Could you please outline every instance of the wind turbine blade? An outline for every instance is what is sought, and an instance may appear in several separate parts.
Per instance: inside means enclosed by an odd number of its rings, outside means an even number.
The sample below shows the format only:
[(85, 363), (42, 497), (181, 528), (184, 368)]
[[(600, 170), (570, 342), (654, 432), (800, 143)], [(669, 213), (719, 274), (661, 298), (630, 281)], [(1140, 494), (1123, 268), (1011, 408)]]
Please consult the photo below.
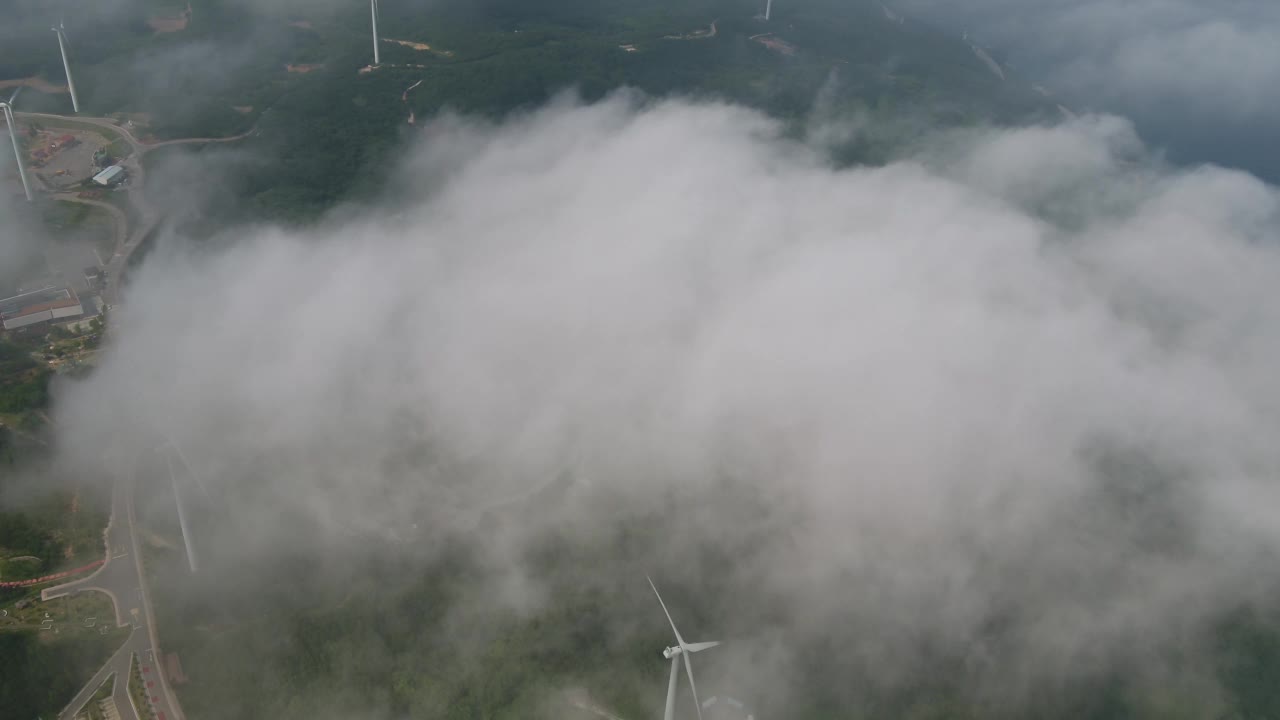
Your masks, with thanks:
[(664, 720), (674, 720), (674, 707), (676, 687), (678, 676), (679, 654), (672, 658), (671, 670), (664, 714)]
[(678, 643), (681, 648), (685, 648), (685, 644), (678, 630), (675, 625), (673, 620), (654, 584), (647, 574), (646, 578), (654, 591), (671, 626), (676, 637)]
[(702, 720), (701, 711), (701, 705), (696, 690), (691, 663), (691, 656), (687, 653), (682, 653), (684, 657), (684, 665), (687, 673), (697, 712), (698, 719)]
[(168, 440), (165, 446), (177, 455), (185, 468), (188, 476), (194, 480), (204, 496), (208, 499), (210, 494), (201, 477), (195, 470), (179, 446), (173, 440)]
[(24, 87), (20, 85), (14, 91), (7, 102), (7, 104), (12, 105), (15, 100)]
[(711, 648), (722, 644), (718, 641), (709, 641), (707, 642), (703, 642), (690, 644), (684, 647), (685, 652), (692, 653)]

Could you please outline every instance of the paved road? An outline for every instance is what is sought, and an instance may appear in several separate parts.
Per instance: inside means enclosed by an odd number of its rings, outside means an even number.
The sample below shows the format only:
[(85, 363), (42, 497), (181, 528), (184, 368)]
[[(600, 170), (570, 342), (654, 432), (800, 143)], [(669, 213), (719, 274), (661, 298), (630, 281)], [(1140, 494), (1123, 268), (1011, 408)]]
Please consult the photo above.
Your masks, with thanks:
[(112, 217), (114, 228), (113, 236), (114, 240), (113, 247), (118, 249), (124, 246), (128, 238), (128, 222), (125, 213), (118, 207), (109, 203), (87, 198), (78, 197), (78, 193), (58, 192), (50, 195), (58, 200), (87, 205), (104, 210)]
[(66, 121), (99, 126), (122, 135), (127, 142), (132, 145), (135, 150), (145, 147), (145, 144), (132, 135), (128, 128), (118, 124), (110, 118), (102, 118), (62, 115), (46, 113), (23, 112), (15, 111), (15, 116), (34, 119), (42, 119), (57, 121)]
[(146, 591), (138, 541), (134, 528), (133, 478), (120, 478), (113, 487), (111, 516), (106, 533), (107, 562), (92, 575), (82, 579), (42, 590), (42, 601), (81, 591), (101, 591), (113, 599), (118, 627), (132, 627), (129, 637), (121, 647), (70, 702), (60, 715), (60, 720), (71, 720), (111, 673), (116, 673), (113, 695), (123, 718), (137, 720), (127, 690), (127, 680), (132, 656), (136, 653), (142, 661), (145, 682), (154, 683), (148, 690), (157, 714), (163, 713), (165, 720), (182, 720), (183, 716), (156, 658), (162, 658), (150, 602)]
[[(152, 660), (152, 654), (146, 642), (146, 633), (140, 630), (134, 630), (126, 641), (83, 688), (59, 715), (59, 720), (72, 720), (85, 706), (103, 683), (112, 675), (112, 697), (122, 720), (140, 720), (128, 690), (128, 681), (133, 656), (137, 654), (146, 670), (143, 681), (153, 683), (150, 692), (154, 692), (163, 681), (159, 677), (160, 670)], [(157, 710), (166, 713), (166, 720), (174, 716), (157, 706)]]
[(73, 117), (52, 114), (19, 112), (14, 114), (26, 120), (67, 121), (100, 127), (122, 137), (131, 147), (131, 154), (119, 164), (125, 167), (130, 179), (131, 190), (129, 194), (130, 200), (138, 212), (139, 221), (126, 234), (123, 242), (118, 243), (114, 253), (106, 262), (106, 286), (103, 292), (103, 299), (109, 305), (115, 305), (119, 298), (119, 284), (129, 258), (158, 223), (160, 215), (156, 208), (148, 202), (143, 191), (145, 184), (145, 171), (141, 157), (149, 147), (134, 136), (127, 127), (122, 126), (107, 118)]
[[(113, 698), (123, 718), (139, 720), (126, 688), (133, 654), (141, 658), (151, 704), (164, 720), (183, 720), (183, 715), (156, 659), (162, 658), (152, 610), (146, 591), (137, 537), (134, 531), (133, 478), (118, 478), (113, 488), (111, 518), (105, 533), (106, 563), (89, 577), (43, 590), (42, 599), (47, 600), (82, 591), (101, 591), (112, 599), (118, 627), (132, 627), (129, 638), (71, 701), (59, 716), (63, 720), (72, 719), (108, 677), (114, 673)], [(109, 306), (119, 300), (119, 283), (130, 257), (160, 222), (161, 212), (145, 197), (145, 169), (142, 163), (142, 154), (153, 148), (172, 145), (236, 141), (253, 134), (253, 130), (236, 137), (183, 139), (150, 144), (142, 143), (128, 129), (109, 119), (22, 112), (16, 114), (28, 120), (70, 121), (99, 127), (117, 134), (130, 145), (132, 152), (122, 163), (130, 175), (130, 201), (137, 211), (137, 221), (131, 229), (125, 214), (116, 206), (57, 193), (55, 197), (104, 207), (116, 220), (116, 250), (106, 264), (107, 284), (102, 296)]]
[(118, 482), (113, 489), (111, 515), (105, 534), (107, 553), (104, 565), (91, 575), (74, 581), (44, 589), (40, 596), (46, 601), (83, 590), (95, 590), (108, 594), (115, 606), (117, 627), (134, 626), (141, 612), (138, 571), (132, 555), (133, 536), (128, 520), (129, 514), (128, 505), (129, 495), (123, 482)]
[(115, 251), (106, 264), (106, 285), (103, 292), (103, 299), (109, 305), (115, 305), (119, 299), (119, 284), (127, 267), (130, 256), (141, 246), (142, 242), (159, 224), (162, 214), (145, 196), (145, 169), (141, 158), (147, 151), (162, 147), (184, 144), (226, 143), (244, 139), (256, 133), (256, 127), (240, 135), (223, 138), (189, 138), (147, 143), (138, 140), (126, 126), (120, 125), (108, 118), (69, 116), (41, 113), (15, 112), (17, 116), (28, 120), (67, 121), (95, 126), (117, 134), (131, 146), (130, 156), (121, 162), (129, 176), (129, 199), (138, 212), (138, 222), (117, 243)]
[[(137, 537), (134, 529), (133, 478), (119, 478), (113, 487), (111, 520), (105, 533), (107, 556), (104, 566), (87, 578), (42, 590), (42, 599), (47, 600), (82, 591), (100, 591), (112, 598), (118, 627), (132, 627), (128, 639), (73, 699), (59, 716), (63, 720), (69, 720), (79, 712), (110, 674), (115, 673), (113, 697), (123, 718), (138, 720), (127, 690), (131, 658), (136, 653), (142, 660), (145, 681), (154, 684), (149, 689), (152, 706), (167, 720), (183, 720), (183, 715), (156, 659), (162, 658), (152, 610), (146, 591)], [(133, 148), (130, 156), (122, 162), (131, 177), (130, 201), (138, 212), (138, 222), (129, 230), (126, 215), (115, 206), (58, 194), (59, 198), (102, 206), (111, 213), (117, 224), (117, 248), (106, 264), (107, 284), (102, 297), (110, 306), (118, 301), (119, 283), (131, 255), (160, 222), (161, 214), (145, 197), (145, 172), (141, 157), (147, 150), (168, 145), (236, 141), (253, 134), (255, 129), (235, 137), (182, 139), (149, 144), (140, 142), (127, 128), (105, 118), (73, 117), (39, 113), (15, 113), (25, 119), (67, 120), (101, 127), (121, 136)]]

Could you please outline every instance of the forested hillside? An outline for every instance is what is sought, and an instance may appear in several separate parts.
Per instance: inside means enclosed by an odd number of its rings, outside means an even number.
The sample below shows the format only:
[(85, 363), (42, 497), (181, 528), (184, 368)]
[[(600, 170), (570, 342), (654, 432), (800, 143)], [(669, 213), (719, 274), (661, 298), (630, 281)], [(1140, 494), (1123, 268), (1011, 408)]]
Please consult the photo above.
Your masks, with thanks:
[[(362, 73), (372, 61), (366, 8), (310, 8), (304, 3), (275, 3), (256, 7), (234, 0), (194, 0), (189, 20), (180, 31), (154, 32), (148, 20), (175, 15), (174, 6), (137, 1), (98, 29), (69, 20), (83, 106), (87, 114), (134, 113), (154, 138), (221, 137), (257, 130), (220, 166), (202, 162), (202, 172), (219, 174), (227, 190), (204, 199), (198, 213), (209, 218), (305, 221), (342, 200), (366, 199), (384, 190), (397, 150), (419, 135), (425, 121), (445, 109), (494, 118), (543, 103), (555, 93), (569, 89), (590, 100), (623, 86), (659, 96), (677, 94), (731, 100), (759, 107), (783, 119), (801, 124), (822, 97), (826, 113), (856, 114), (876, 122), (842, 151), (846, 160), (881, 161), (918, 134), (939, 126), (1056, 116), (1056, 110), (1016, 77), (1000, 80), (962, 42), (914, 22), (896, 22), (870, 0), (801, 0), (780, 5), (768, 26), (756, 16), (760, 10), (751, 0), (700, 0), (688, 4), (651, 0), (443, 3), (383, 2), (382, 68)], [(0, 48), (0, 78), (38, 75), (55, 84), (63, 82), (54, 42), (33, 32), (18, 46)], [(66, 110), (66, 96), (27, 91), (19, 109)], [(40, 27), (52, 10), (31, 9), (24, 27)], [(766, 46), (760, 35), (781, 39), (784, 45)]]

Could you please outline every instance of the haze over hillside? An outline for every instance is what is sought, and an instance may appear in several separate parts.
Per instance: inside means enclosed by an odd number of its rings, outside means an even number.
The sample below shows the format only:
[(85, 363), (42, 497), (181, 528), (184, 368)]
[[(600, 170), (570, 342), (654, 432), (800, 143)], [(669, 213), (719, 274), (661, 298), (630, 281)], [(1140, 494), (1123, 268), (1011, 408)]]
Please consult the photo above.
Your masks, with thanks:
[[(137, 30), (138, 4), (99, 7), (112, 30), (85, 79), (125, 66), (148, 81), (119, 103), (84, 93), (97, 112), (156, 110), (135, 123), (160, 139), (213, 119), (244, 139), (145, 151), (146, 182), (126, 189), (164, 212), (148, 251), (129, 273), (91, 372), (56, 378), (37, 463), (0, 481), (4, 502), (54, 486), (129, 489), (161, 644), (181, 658), (175, 694), (188, 718), (644, 718), (662, 714), (671, 630), (644, 577), (651, 575), (685, 636), (725, 641), (696, 659), (700, 698), (736, 698), (757, 718), (1265, 718), (1279, 713), (1280, 604), (1277, 597), (1280, 389), (1272, 379), (1280, 350), (1280, 191), (1246, 171), (1174, 163), (1122, 115), (1065, 112), (1030, 88), (1037, 76), (924, 23), (959, 17), (862, 2), (776, 0), (770, 26), (734, 2), (385, 2), (382, 34), (431, 49), (386, 43), (383, 68), (368, 69), (367, 6), (193, 2), (189, 36)], [(207, 116), (179, 108), (187, 77), (193, 106), (251, 109)], [(227, 72), (183, 74), (239, 48)], [(696, 716), (682, 683), (675, 715)], [(57, 111), (58, 93), (28, 101)], [(8, 232), (0, 261), (19, 256)]]
[(1280, 155), (1270, 149), (1280, 142), (1280, 96), (1272, 89), (1280, 72), (1280, 6), (1268, 0), (1235, 0), (1225, 3), (1204, 3), (1193, 0), (1145, 0), (1141, 2), (1028, 0), (900, 0), (893, 5), (910, 16), (932, 21), (996, 50), (1003, 59), (1074, 106), (1122, 113), (1135, 119), (1149, 141), (1169, 146), (1179, 162), (1213, 162), (1242, 168), (1280, 182)]
[[(331, 672), (422, 673), (414, 641), (451, 657), (463, 647), (431, 636), (456, 622), (487, 647), (484, 617), (558, 616), (556, 605), (597, 587), (604, 617), (588, 655), (608, 664), (641, 647), (628, 614), (645, 608), (644, 571), (679, 583), (706, 632), (740, 641), (705, 663), (708, 682), (764, 690), (759, 702), (807, 715), (821, 704), (899, 703), (920, 676), (947, 667), (946, 696), (987, 713), (1090, 707), (1099, 673), (1147, 670), (1127, 680), (1127, 715), (1173, 687), (1217, 687), (1213, 694), (1178, 694), (1176, 703), (1212, 709), (1223, 689), (1213, 653), (1197, 656), (1222, 613), (1268, 600), (1274, 584), (1256, 571), (1276, 551), (1275, 525), (1260, 511), (1274, 501), (1268, 302), (1279, 268), (1268, 240), (1279, 209), (1275, 189), (1227, 171), (1174, 172), (1146, 158), (1124, 121), (1094, 117), (1061, 127), (944, 136), (914, 163), (832, 172), (814, 149), (779, 138), (777, 124), (741, 108), (615, 98), (587, 108), (570, 101), (498, 127), (444, 118), (397, 179), (429, 190), (399, 216), (339, 221), (303, 235), (262, 231), (214, 258), (159, 257), (143, 269), (120, 316), (115, 350), (89, 382), (62, 394), (66, 451), (88, 470), (110, 449), (138, 447), (159, 431), (178, 439), (213, 494), (202, 540), (205, 569), (181, 583), (212, 611), (227, 598), (239, 642), (216, 646), (213, 631), (189, 633), (179, 645), (191, 672), (212, 673), (248, 645), (265, 664), (217, 672), (275, 677), (291, 650), (249, 620), (261, 589), (289, 608), (295, 583), (317, 588), (307, 607), (350, 582), (376, 598), (399, 597), (461, 545), (480, 567), (466, 610), (447, 611), (440, 625), (407, 619), (414, 643), (392, 638), (393, 626), (341, 637), (312, 681), (277, 677), (309, 711), (331, 703)], [(834, 632), (853, 686), (794, 675)], [(377, 706), (392, 715), (440, 691), (460, 704), (459, 687), (407, 683)], [(464, 684), (536, 657), (464, 659)], [(655, 662), (621, 687), (650, 702), (662, 668)], [(405, 566), (383, 578), (368, 543), (388, 542)], [(315, 568), (279, 587), (276, 553)], [(1035, 705), (1043, 686), (1065, 683), (1082, 691)], [(592, 547), (617, 548), (614, 559), (570, 560)], [(1153, 670), (1171, 652), (1199, 658)], [(371, 692), (340, 683), (342, 703)], [(575, 682), (553, 671), (537, 688)], [(220, 700), (227, 717), (253, 709)], [(245, 693), (243, 701), (278, 703), (285, 699)]]

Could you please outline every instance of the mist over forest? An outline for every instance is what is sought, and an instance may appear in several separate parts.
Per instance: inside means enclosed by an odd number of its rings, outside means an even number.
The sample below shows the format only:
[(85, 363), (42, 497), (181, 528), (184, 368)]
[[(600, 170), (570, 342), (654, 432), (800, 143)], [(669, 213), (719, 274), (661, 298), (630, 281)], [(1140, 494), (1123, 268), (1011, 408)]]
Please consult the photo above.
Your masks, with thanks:
[(902, 12), (954, 30), (997, 53), (1001, 61), (1059, 96), (1071, 107), (1120, 113), (1135, 120), (1148, 142), (1168, 147), (1179, 163), (1212, 163), (1245, 169), (1274, 183), (1280, 180), (1280, 162), (1275, 153), (1259, 150), (1276, 144), (1280, 99), (1268, 86), (1280, 71), (1280, 6), (1265, 0), (1235, 0), (1217, 5), (1184, 0), (1146, 0), (1122, 3), (1109, 0), (974, 0), (963, 2), (936, 0), (902, 0), (897, 4)]
[[(166, 217), (131, 270), (90, 372), (55, 377), (31, 459), (0, 468), (0, 504), (19, 510), (45, 488), (110, 488), (131, 481), (161, 641), (190, 679), (175, 689), (189, 718), (643, 718), (662, 714), (671, 631), (645, 576), (651, 576), (686, 639), (724, 641), (696, 658), (699, 698), (738, 698), (758, 718), (1265, 718), (1280, 713), (1278, 555), (1280, 356), (1280, 197), (1264, 158), (1237, 164), (1227, 128), (1264, 125), (1275, 111), (1260, 81), (1205, 94), (1213, 69), (1134, 87), (1135, 68), (1104, 78), (1078, 58), (1105, 47), (1136, 63), (1118, 3), (1025, 4), (776, 0), (777, 35), (801, 48), (789, 56), (749, 36), (762, 21), (732, 2), (582, 2), (382, 3), (387, 28), (451, 51), (406, 68), (396, 48), (370, 73), (364, 14), (335, 3), (193, 3), (192, 37), (159, 41), (136, 29), (154, 10), (124, 0), (95, 7), (110, 35), (88, 72), (131, 88), (121, 107), (156, 108), (145, 129), (156, 138), (245, 134), (245, 141), (148, 151), (144, 192)], [(1212, 10), (1153, 0), (1150, 41), (1251, 24), (1257, 36), (1278, 27), (1268, 7), (1246, 1)], [(0, 228), (0, 270), (18, 266), (41, 232), (29, 219)], [(1161, 133), (1153, 109), (1172, 105), (1223, 124)], [(1080, 23), (1079, 42), (1028, 47), (1065, 12)], [(717, 20), (714, 38), (618, 42), (673, 25), (693, 34)], [(998, 77), (970, 45), (978, 26), (1008, 74)], [(84, 93), (95, 114), (120, 112), (101, 86)], [(60, 73), (2, 56), (6, 73)], [(26, 101), (51, 112), (63, 98), (34, 91)], [(280, 69), (284, 57), (318, 66), (303, 77)], [(683, 680), (675, 715), (696, 716)], [(438, 35), (416, 34), (413, 17), (432, 18)], [(33, 27), (43, 10), (16, 3)]]

